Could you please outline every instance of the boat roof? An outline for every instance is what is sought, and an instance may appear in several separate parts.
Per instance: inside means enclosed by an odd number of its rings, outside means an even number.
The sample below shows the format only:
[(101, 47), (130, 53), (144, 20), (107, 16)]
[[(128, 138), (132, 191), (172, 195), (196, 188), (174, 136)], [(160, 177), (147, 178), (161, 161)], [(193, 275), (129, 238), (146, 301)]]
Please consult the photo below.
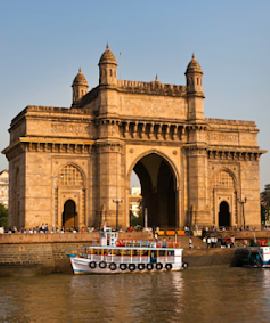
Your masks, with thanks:
[(184, 250), (180, 248), (165, 248), (147, 247), (138, 247), (130, 246), (132, 247), (124, 246), (123, 247), (117, 246), (119, 247), (111, 246), (86, 246), (86, 248), (91, 249), (103, 249), (116, 250), (140, 250), (138, 251), (144, 250), (165, 251)]

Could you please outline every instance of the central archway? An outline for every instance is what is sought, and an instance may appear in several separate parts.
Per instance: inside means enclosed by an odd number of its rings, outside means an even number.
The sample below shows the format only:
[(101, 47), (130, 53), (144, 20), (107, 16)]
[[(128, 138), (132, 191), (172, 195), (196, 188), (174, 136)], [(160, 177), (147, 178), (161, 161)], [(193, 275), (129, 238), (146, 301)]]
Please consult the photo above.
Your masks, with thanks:
[(63, 220), (63, 227), (66, 228), (77, 228), (77, 220), (76, 203), (72, 200), (67, 200), (64, 205)]
[(220, 204), (219, 213), (219, 226), (222, 227), (230, 227), (231, 223), (230, 222), (230, 217), (229, 206), (228, 202), (224, 201), (223, 200)]
[(141, 203), (143, 219), (143, 226), (146, 219), (145, 215), (147, 212), (147, 221), (148, 227), (174, 228), (178, 226), (177, 205), (178, 205), (177, 184), (177, 180), (173, 169), (169, 162), (162, 156), (156, 153), (150, 153), (139, 160), (135, 165), (133, 169), (139, 178), (141, 186), (141, 191), (142, 199)]

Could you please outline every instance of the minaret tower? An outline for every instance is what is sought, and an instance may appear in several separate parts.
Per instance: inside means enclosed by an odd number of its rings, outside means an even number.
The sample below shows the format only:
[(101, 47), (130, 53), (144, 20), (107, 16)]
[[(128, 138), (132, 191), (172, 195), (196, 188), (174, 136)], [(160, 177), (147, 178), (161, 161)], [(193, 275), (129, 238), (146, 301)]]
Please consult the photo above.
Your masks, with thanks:
[(207, 197), (207, 191), (205, 183), (207, 182), (207, 152), (206, 145), (207, 139), (206, 124), (204, 114), (204, 96), (202, 84), (203, 72), (195, 57), (194, 53), (189, 63), (185, 74), (187, 79), (187, 92), (188, 114), (188, 121), (191, 126), (188, 132), (188, 145), (187, 149), (188, 165), (188, 181), (193, 185), (189, 185), (188, 192), (189, 215), (190, 213), (189, 225), (193, 225), (196, 224), (196, 219), (200, 218), (201, 222), (208, 226), (211, 221), (211, 217), (206, 205)]
[(116, 86), (117, 82), (117, 74), (116, 76), (117, 68), (117, 64), (115, 56), (107, 44), (105, 51), (101, 56), (99, 62), (99, 85), (104, 86)]
[(87, 94), (89, 87), (88, 83), (80, 67), (76, 76), (77, 77), (75, 77), (72, 85), (73, 89), (73, 106), (76, 106), (79, 102), (82, 97)]
[(189, 115), (189, 120), (200, 120), (204, 119), (204, 95), (202, 81), (203, 83), (203, 72), (199, 64), (196, 59), (194, 54), (192, 54), (192, 58), (187, 67), (186, 73), (185, 73), (187, 81), (187, 93), (188, 97)]

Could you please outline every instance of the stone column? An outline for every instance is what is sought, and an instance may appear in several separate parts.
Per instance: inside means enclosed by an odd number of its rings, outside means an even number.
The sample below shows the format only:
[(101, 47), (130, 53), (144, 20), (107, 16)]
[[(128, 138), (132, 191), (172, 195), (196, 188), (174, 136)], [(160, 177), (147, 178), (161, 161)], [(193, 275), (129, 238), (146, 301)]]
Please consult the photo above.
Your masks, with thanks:
[(106, 214), (106, 224), (115, 228), (117, 222), (119, 227), (125, 225), (124, 212), (125, 208), (124, 193), (124, 174), (122, 144), (119, 140), (98, 140), (97, 159), (98, 166), (97, 169), (98, 172), (97, 177), (97, 211), (102, 211), (102, 218), (100, 221), (103, 226), (105, 222), (105, 218), (104, 214)]
[(209, 212), (206, 208), (207, 194), (207, 154), (205, 145), (201, 144), (194, 144), (188, 146), (188, 184), (189, 182), (188, 189), (189, 193), (188, 200), (189, 217), (190, 217), (189, 221), (193, 225), (197, 224), (208, 225), (212, 223)]

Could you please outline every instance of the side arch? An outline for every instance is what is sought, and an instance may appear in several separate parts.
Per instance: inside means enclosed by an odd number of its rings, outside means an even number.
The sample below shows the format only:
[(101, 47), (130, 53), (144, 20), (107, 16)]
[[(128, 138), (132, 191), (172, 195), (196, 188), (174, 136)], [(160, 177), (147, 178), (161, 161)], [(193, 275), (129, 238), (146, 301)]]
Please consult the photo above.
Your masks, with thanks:
[(222, 200), (219, 205), (219, 227), (230, 227), (231, 225), (231, 215), (230, 204), (227, 202), (229, 201)]
[(237, 226), (239, 221), (238, 216), (238, 202), (237, 204), (238, 196), (238, 188), (239, 182), (237, 177), (234, 171), (227, 167), (220, 167), (214, 172), (212, 177), (213, 203), (213, 224), (217, 226), (227, 226), (225, 227), (233, 226)]
[(86, 225), (86, 177), (84, 172), (81, 167), (74, 162), (68, 162), (59, 167), (57, 175), (54, 193), (54, 205), (56, 205), (55, 215), (55, 220), (56, 226), (60, 227), (64, 227), (67, 229), (74, 228), (78, 228)]

